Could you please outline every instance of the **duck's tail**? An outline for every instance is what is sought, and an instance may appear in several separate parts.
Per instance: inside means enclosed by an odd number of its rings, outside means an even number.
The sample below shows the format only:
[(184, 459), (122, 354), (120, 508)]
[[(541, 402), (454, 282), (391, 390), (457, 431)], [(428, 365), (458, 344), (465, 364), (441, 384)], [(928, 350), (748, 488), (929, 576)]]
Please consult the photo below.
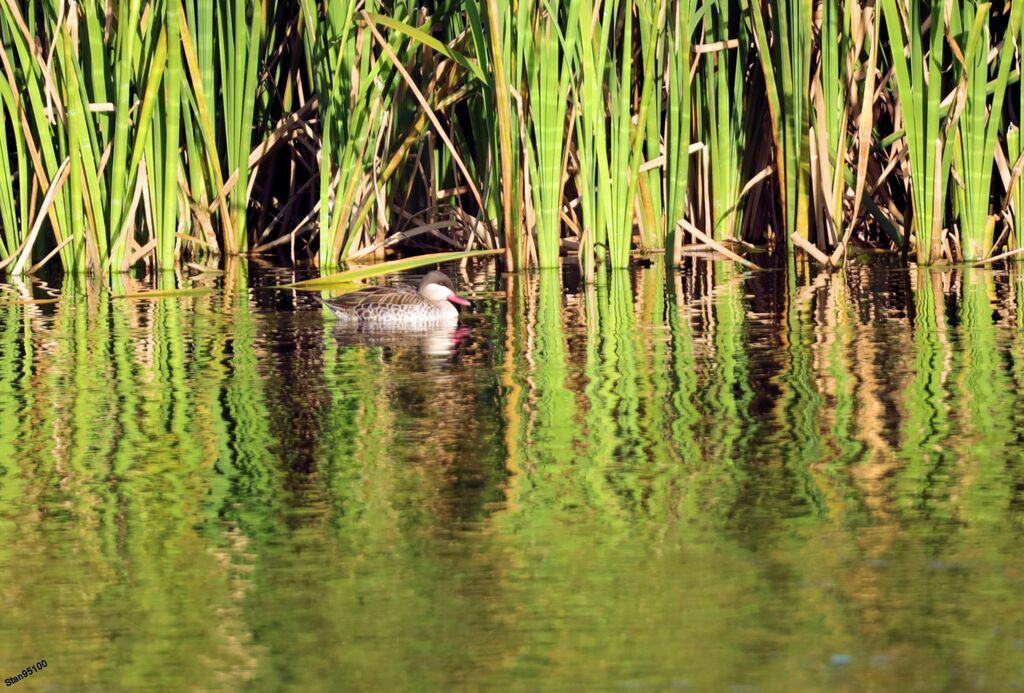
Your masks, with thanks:
[(326, 300), (325, 300), (319, 296), (314, 296), (315, 300), (319, 303), (325, 308), (333, 315), (337, 316), (339, 314), (337, 309)]
[(343, 308), (335, 304), (318, 296), (313, 297), (338, 320), (345, 322), (353, 320), (354, 316)]

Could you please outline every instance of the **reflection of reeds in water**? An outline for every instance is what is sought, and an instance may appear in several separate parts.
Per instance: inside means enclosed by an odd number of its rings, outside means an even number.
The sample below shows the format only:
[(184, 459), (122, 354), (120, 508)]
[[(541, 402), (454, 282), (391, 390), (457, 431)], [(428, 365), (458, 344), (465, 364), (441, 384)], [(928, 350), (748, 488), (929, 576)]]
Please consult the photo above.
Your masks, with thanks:
[(698, 514), (705, 490), (731, 484), (731, 462), (740, 459), (750, 431), (744, 427), (752, 393), (742, 352), (744, 315), (737, 282), (720, 309), (719, 348), (724, 366), (710, 362), (700, 368), (695, 358), (688, 313), (678, 307), (682, 288), (666, 289), (660, 269), (653, 269), (633, 276), (625, 271), (611, 273), (606, 281), (585, 287), (578, 307), (573, 297), (564, 304), (557, 273), (542, 273), (511, 305), (505, 367), (507, 460), (509, 512), (521, 520), (543, 513), (546, 517), (594, 515), (614, 524), (642, 516), (667, 517)]
[(1011, 413), (1005, 405), (1004, 399), (1011, 386), (997, 348), (996, 328), (993, 322), (993, 305), (996, 299), (992, 272), (966, 268), (963, 272), (963, 292), (960, 317), (962, 371), (953, 394), (962, 402), (957, 408), (960, 420), (954, 428), (964, 452), (963, 468), (956, 472), (963, 485), (962, 513), (973, 521), (988, 522), (994, 517), (1001, 518), (1013, 490), (1005, 483), (1015, 435)]
[(751, 389), (744, 345), (747, 331), (742, 278), (730, 268), (718, 263), (698, 262), (695, 267), (706, 282), (703, 296), (690, 295), (697, 309), (685, 304), (682, 277), (674, 276), (669, 288), (673, 299), (668, 321), (671, 332), (672, 356), (667, 368), (674, 386), (671, 401), (672, 420), (669, 439), (676, 449), (686, 474), (678, 483), (683, 494), (678, 507), (679, 520), (707, 526), (720, 526), (729, 522), (737, 498), (741, 495), (748, 458), (746, 444), (757, 435), (758, 427), (748, 416)]
[(503, 354), (501, 369), (501, 385), (504, 391), (503, 403), (503, 412), (505, 428), (506, 469), (510, 476), (506, 486), (506, 502), (514, 505), (517, 493), (516, 488), (522, 476), (521, 458), (523, 453), (521, 446), (524, 436), (524, 422), (522, 412), (524, 397), (524, 384), (521, 376), (522, 350), (521, 346), (525, 338), (522, 318), (525, 308), (525, 300), (523, 289), (523, 275), (515, 275), (507, 283), (507, 294)]
[(577, 477), (571, 465), (580, 445), (592, 439), (592, 432), (581, 424), (576, 412), (576, 393), (580, 374), (570, 372), (565, 323), (574, 308), (563, 304), (560, 269), (541, 270), (537, 277), (511, 279), (508, 312), (503, 382), (508, 398), (505, 408), (506, 442), (506, 468), (511, 475), (506, 486), (506, 499), (511, 510), (527, 503), (533, 511), (543, 508), (551, 509), (579, 504)]
[(604, 501), (607, 510), (615, 514), (621, 506), (639, 502), (642, 496), (635, 487), (637, 467), (646, 463), (644, 442), (639, 437), (638, 343), (635, 337), (636, 323), (630, 274), (624, 270), (611, 271), (607, 284), (599, 283), (595, 288), (596, 300), (588, 300), (588, 305), (596, 305), (596, 312), (588, 314), (585, 371), (587, 382), (584, 390), (588, 406), (583, 417), (587, 438), (587, 452), (591, 462), (588, 475), (592, 492)]
[[(138, 686), (169, 670), (211, 688), (249, 680), (267, 687), (338, 680), (388, 688), (484, 681), (499, 684), (540, 660), (551, 681), (579, 680), (591, 632), (624, 631), (650, 650), (781, 638), (803, 652), (823, 633), (843, 639), (833, 652), (865, 639), (892, 642), (888, 616), (898, 613), (901, 648), (932, 604), (907, 587), (907, 575), (928, 571), (928, 590), (966, 585), (978, 591), (956, 603), (981, 624), (992, 593), (1011, 601), (1013, 580), (978, 578), (969, 561), (1011, 555), (1020, 503), (1020, 408), (1014, 394), (1024, 382), (1018, 314), (992, 314), (993, 293), (1016, 287), (991, 271), (875, 274), (851, 268), (769, 295), (774, 276), (694, 259), (695, 273), (663, 275), (663, 267), (604, 275), (604, 282), (569, 295), (558, 272), (509, 277), (507, 304), (485, 302), (464, 320), (472, 335), (448, 357), (424, 355), (417, 344), (349, 342), (320, 311), (263, 311), (243, 272), (230, 275), (225, 293), (147, 301), (114, 298), (69, 283), (57, 304), (0, 304), (0, 530), (48, 548), (30, 554), (0, 544), (0, 581), (11, 600), (4, 617), (18, 649), (45, 648), (44, 637), (86, 643), (73, 663), (87, 686), (111, 679)], [(325, 640), (339, 643), (301, 672), (290, 668)], [(40, 609), (72, 614), (44, 631), (34, 626)], [(736, 647), (713, 662), (741, 666), (750, 650)], [(160, 646), (159, 638), (111, 638), (112, 631), (186, 642), (179, 651)], [(949, 556), (968, 566), (958, 574), (932, 567)], [(715, 690), (722, 681), (698, 667), (693, 680)], [(776, 627), (801, 602), (811, 616)], [(3, 295), (33, 297), (27, 284)], [(734, 609), (745, 598), (757, 609)]]
[(859, 295), (852, 295), (850, 285), (855, 279), (856, 270), (845, 270), (832, 278), (822, 297), (824, 301), (823, 319), (816, 328), (820, 360), (815, 367), (825, 400), (823, 408), (829, 453), (824, 462), (826, 469), (818, 478), (819, 483), (832, 489), (829, 505), (830, 513), (853, 519), (864, 509), (878, 521), (888, 518), (891, 510), (888, 477), (896, 466), (894, 449), (886, 437), (886, 393), (881, 386), (882, 382), (893, 381), (891, 387), (898, 390), (902, 373), (883, 370), (879, 344), (882, 339), (893, 339), (895, 335), (880, 336), (876, 325), (869, 321), (862, 322), (857, 311)]
[[(503, 383), (505, 388), (506, 468), (511, 475), (506, 487), (508, 510), (521, 518), (526, 510), (549, 517), (551, 512), (601, 512), (613, 508), (604, 476), (616, 452), (615, 422), (606, 407), (617, 397), (616, 386), (627, 387), (615, 372), (613, 381), (604, 365), (605, 357), (617, 358), (616, 344), (598, 343), (599, 327), (609, 311), (605, 284), (598, 298), (588, 292), (583, 298), (589, 312), (579, 314), (577, 305), (564, 305), (559, 271), (547, 269), (534, 279), (516, 278), (510, 285)], [(573, 323), (586, 319), (584, 354), (569, 351), (566, 322)], [(628, 310), (632, 298), (628, 282), (624, 288)], [(579, 344), (578, 331), (573, 342)], [(579, 395), (580, 413), (576, 413)]]
[(811, 473), (812, 465), (821, 458), (822, 450), (820, 430), (821, 401), (813, 371), (812, 346), (814, 342), (812, 306), (821, 285), (818, 281), (797, 289), (795, 274), (790, 273), (790, 285), (779, 327), (784, 346), (781, 368), (776, 380), (780, 392), (776, 409), (777, 423), (781, 435), (772, 454), (787, 467), (799, 494), (818, 512), (825, 513), (825, 503)]
[[(1009, 502), (1006, 461), (1019, 437), (1007, 393), (1013, 390), (1008, 369), (1005, 338), (996, 320), (1013, 324), (1014, 316), (996, 313), (998, 275), (983, 270), (913, 271), (906, 286), (849, 268), (797, 296), (790, 318), (789, 360), (777, 380), (782, 394), (777, 428), (793, 439), (778, 448), (788, 459), (810, 461), (812, 495), (822, 494), (830, 516), (848, 522), (869, 522), (894, 530), (908, 517), (933, 517), (937, 519), (978, 520)], [(813, 330), (808, 373), (800, 375), (802, 333), (809, 325)], [(821, 439), (818, 446), (805, 447), (809, 431)], [(880, 302), (874, 294), (883, 286), (892, 297)], [(904, 291), (911, 307), (905, 319), (901, 307)], [(872, 542), (877, 552), (882, 534), (874, 533)], [(906, 333), (900, 323), (909, 321), (913, 329)]]
[(693, 400), (697, 385), (697, 373), (693, 350), (693, 341), (688, 316), (681, 307), (683, 297), (682, 276), (670, 273), (668, 290), (672, 299), (666, 312), (671, 352), (664, 371), (670, 383), (670, 395), (666, 407), (669, 412), (669, 437), (678, 445), (680, 459), (692, 463), (702, 457), (696, 439), (698, 434), (697, 427), (699, 416)]
[(945, 444), (950, 431), (947, 380), (950, 368), (950, 343), (940, 274), (921, 269), (917, 274), (914, 308), (914, 336), (911, 361), (912, 376), (903, 399), (903, 428), (901, 438), (901, 453), (905, 466), (900, 475), (901, 496), (913, 503), (913, 510), (927, 512), (935, 505), (934, 493), (941, 492), (941, 476), (948, 474), (951, 452)]
[(707, 411), (716, 413), (711, 418), (706, 438), (710, 446), (709, 458), (724, 464), (733, 465), (743, 462), (743, 450), (753, 431), (747, 410), (753, 395), (748, 368), (746, 350), (745, 311), (743, 303), (741, 278), (734, 267), (716, 261), (714, 265), (715, 279), (714, 319), (709, 329), (713, 334), (714, 351), (713, 355), (714, 367), (709, 369), (709, 381), (705, 389)]
[[(684, 486), (680, 482), (686, 454), (675, 442), (676, 438), (670, 434), (671, 428), (678, 418), (670, 403), (678, 389), (674, 384), (672, 361), (674, 349), (671, 322), (679, 318), (675, 305), (668, 300), (670, 296), (665, 283), (663, 260), (659, 257), (649, 270), (636, 275), (637, 293), (636, 307), (637, 315), (636, 328), (639, 334), (649, 335), (648, 339), (639, 340), (637, 375), (638, 381), (637, 387), (640, 400), (638, 410), (640, 438), (645, 442), (647, 464), (658, 465), (656, 473), (648, 475), (650, 487), (640, 493), (643, 508), (647, 511), (674, 507)], [(679, 430), (692, 435), (692, 430), (683, 422)], [(688, 393), (684, 388), (681, 396), (690, 404)]]
[(556, 465), (572, 456), (576, 444), (578, 423), (576, 419), (574, 394), (569, 388), (569, 373), (563, 316), (561, 284), (557, 270), (542, 270), (536, 288), (536, 321), (527, 327), (534, 340), (534, 351), (528, 358), (534, 366), (527, 378), (531, 391), (529, 397), (533, 406), (533, 414), (531, 418), (533, 454), (538, 465)]
[[(865, 445), (858, 437), (858, 427), (855, 412), (855, 377), (850, 352), (855, 332), (844, 271), (833, 277), (820, 296), (824, 302), (823, 319), (815, 325), (814, 366), (824, 404), (822, 415), (822, 428), (830, 434), (826, 437), (825, 444), (833, 460), (824, 474), (815, 474), (819, 484), (827, 485), (832, 475), (860, 462)], [(831, 494), (828, 503), (830, 512), (843, 511), (842, 496), (838, 498)], [(865, 354), (870, 360), (871, 354)]]
[[(1013, 332), (1010, 349), (1011, 357), (1007, 365), (1012, 392), (1024, 392), (1024, 275), (1019, 274), (1019, 267), (1017, 272), (1010, 272), (1011, 288), (1014, 298), (1014, 313), (1008, 322)], [(1010, 467), (1011, 478), (1015, 481), (1012, 485), (1014, 491), (1008, 503), (1009, 507), (1024, 507), (1024, 466), (1019, 463)], [(1018, 446), (1024, 444), (1024, 407), (1012, 406), (1007, 413), (1014, 438), (1014, 443)]]
[[(267, 441), (253, 425), (267, 416), (259, 410), (259, 384), (245, 370), (254, 364), (253, 345), (226, 328), (247, 320), (246, 302), (226, 313), (208, 297), (168, 301), (116, 301), (69, 277), (56, 305), (7, 305), (0, 333), (0, 452), (6, 472), (0, 482), (4, 522), (16, 521), (23, 539), (51, 546), (55, 530), (66, 532), (66, 548), (47, 554), (13, 554), (14, 547), (0, 548), (0, 581), (31, 610), (12, 606), (6, 614), (20, 637), (58, 638), (81, 643), (74, 660), (65, 663), (77, 671), (72, 679), (92, 685), (110, 682), (110, 662), (118, 662), (118, 680), (126, 685), (147, 683), (176, 670), (185, 678), (200, 677), (214, 661), (221, 672), (244, 682), (255, 658), (242, 611), (246, 543), (237, 520), (268, 479)], [(167, 650), (158, 634), (190, 632), (179, 648)], [(107, 633), (127, 630), (152, 636), (107, 641)], [(40, 608), (66, 616), (37, 628)], [(192, 609), (195, 594), (204, 594), (206, 609)], [(243, 463), (248, 487), (236, 486)], [(266, 496), (255, 503), (266, 509)]]

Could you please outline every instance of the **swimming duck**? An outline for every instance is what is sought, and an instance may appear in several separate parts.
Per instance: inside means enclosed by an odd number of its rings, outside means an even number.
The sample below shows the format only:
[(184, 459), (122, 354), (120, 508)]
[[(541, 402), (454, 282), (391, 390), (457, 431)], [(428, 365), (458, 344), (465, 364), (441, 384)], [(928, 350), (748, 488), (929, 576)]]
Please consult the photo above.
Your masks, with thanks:
[(418, 288), (404, 285), (370, 287), (327, 300), (317, 298), (341, 320), (351, 324), (399, 327), (408, 326), (412, 327), (432, 325), (453, 325), (458, 322), (459, 313), (454, 304), (468, 306), (470, 302), (456, 294), (451, 280), (442, 272), (432, 271), (423, 277)]

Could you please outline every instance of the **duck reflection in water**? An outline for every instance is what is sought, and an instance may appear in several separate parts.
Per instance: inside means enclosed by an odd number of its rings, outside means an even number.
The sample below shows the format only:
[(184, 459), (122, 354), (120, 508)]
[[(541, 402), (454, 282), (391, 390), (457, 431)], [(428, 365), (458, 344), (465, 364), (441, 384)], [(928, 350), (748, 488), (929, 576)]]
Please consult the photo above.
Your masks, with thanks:
[(332, 331), (340, 345), (367, 347), (381, 347), (390, 357), (388, 361), (408, 354), (412, 351), (419, 351), (422, 355), (436, 359), (455, 355), (460, 344), (466, 342), (471, 330), (467, 327), (455, 325), (431, 327), (419, 327), (407, 328), (369, 324), (358, 325), (344, 322), (339, 322)]

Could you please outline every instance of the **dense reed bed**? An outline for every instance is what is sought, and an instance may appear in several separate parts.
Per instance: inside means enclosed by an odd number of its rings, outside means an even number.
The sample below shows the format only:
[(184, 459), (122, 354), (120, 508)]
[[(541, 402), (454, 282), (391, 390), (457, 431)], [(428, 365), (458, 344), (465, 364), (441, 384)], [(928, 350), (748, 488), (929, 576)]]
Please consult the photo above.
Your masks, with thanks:
[(856, 245), (899, 252), (922, 263), (983, 259), (1024, 247), (1020, 61), (1020, 4), (831, 0), (553, 0), (437, 2), (359, 0), (3, 0), (0, 17), (0, 269), (18, 275), (57, 261), (69, 272), (115, 273), (137, 266), (164, 269), (235, 254), (268, 254), (329, 268), (398, 251), (503, 249), (508, 267), (551, 267), (571, 253), (591, 280), (600, 267), (625, 267), (636, 253), (667, 252), (670, 266), (693, 244), (724, 251), (764, 245), (780, 259), (804, 253), (818, 262), (838, 267)]

